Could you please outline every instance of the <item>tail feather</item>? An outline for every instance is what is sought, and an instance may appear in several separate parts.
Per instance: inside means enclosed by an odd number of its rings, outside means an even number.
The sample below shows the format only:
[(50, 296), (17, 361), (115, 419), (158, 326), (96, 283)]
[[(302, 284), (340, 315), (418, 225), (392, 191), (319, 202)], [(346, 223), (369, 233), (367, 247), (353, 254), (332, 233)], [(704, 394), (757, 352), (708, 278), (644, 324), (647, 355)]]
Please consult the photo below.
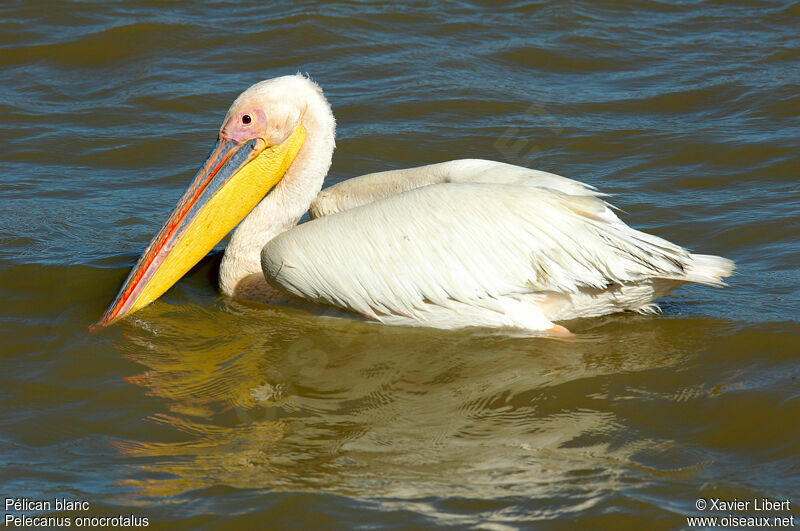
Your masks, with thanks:
[(731, 275), (737, 267), (733, 261), (723, 257), (711, 255), (690, 254), (691, 261), (684, 266), (685, 276), (681, 280), (709, 285), (722, 287), (727, 285), (722, 279)]

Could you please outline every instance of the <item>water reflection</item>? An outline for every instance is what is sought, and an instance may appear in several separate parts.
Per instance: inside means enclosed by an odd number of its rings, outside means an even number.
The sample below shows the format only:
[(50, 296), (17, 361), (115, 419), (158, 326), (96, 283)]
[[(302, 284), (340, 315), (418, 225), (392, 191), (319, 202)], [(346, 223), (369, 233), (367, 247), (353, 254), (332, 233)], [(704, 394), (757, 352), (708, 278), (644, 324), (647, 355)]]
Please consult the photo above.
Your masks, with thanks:
[[(572, 324), (579, 334), (573, 341), (519, 337), (478, 330), (454, 331), (389, 327), (348, 320), (316, 317), (302, 312), (221, 301), (215, 310), (190, 304), (172, 307), (162, 302), (126, 324), (118, 347), (147, 370), (128, 379), (162, 401), (164, 410), (148, 419), (169, 429), (156, 440), (128, 440), (118, 443), (119, 450), (139, 463), (127, 483), (146, 497), (172, 495), (211, 485), (288, 490), (320, 489), (350, 495), (417, 496), (427, 494), (479, 494), (488, 497), (528, 492), (547, 486), (549, 493), (578, 488), (582, 493), (612, 488), (619, 474), (643, 472), (636, 455), (672, 446), (668, 441), (642, 437), (629, 418), (617, 414), (618, 403), (637, 397), (624, 376), (633, 373), (642, 379), (662, 378), (663, 369), (677, 365), (725, 324), (719, 321), (623, 316)], [(689, 471), (697, 462), (690, 459), (685, 464)]]

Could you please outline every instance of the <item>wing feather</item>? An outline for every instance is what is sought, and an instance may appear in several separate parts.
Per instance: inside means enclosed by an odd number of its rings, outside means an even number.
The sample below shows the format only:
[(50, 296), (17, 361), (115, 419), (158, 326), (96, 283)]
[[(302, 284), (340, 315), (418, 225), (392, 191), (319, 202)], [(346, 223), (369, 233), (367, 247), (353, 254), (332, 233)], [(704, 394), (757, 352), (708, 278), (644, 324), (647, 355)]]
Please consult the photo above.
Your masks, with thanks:
[(462, 159), (412, 168), (386, 171), (351, 178), (322, 190), (310, 207), (311, 218), (315, 219), (353, 208), (424, 186), (447, 183), (485, 183), (502, 184), (560, 191), (576, 197), (585, 196), (598, 197), (607, 195), (599, 192), (592, 186), (554, 174), (500, 162), (477, 159)]
[(608, 285), (629, 283), (651, 278), (681, 278), (691, 257), (687, 251), (658, 237), (639, 232), (623, 224), (597, 192), (577, 182), (554, 176), (541, 186), (491, 182), (449, 182), (426, 185), (315, 219), (273, 238), (262, 250), (262, 265), (268, 281), (296, 295), (377, 318), (382, 315), (418, 316), (431, 303), (445, 307), (455, 302), (487, 306), (501, 298), (540, 292), (574, 293), (585, 288), (605, 289)]

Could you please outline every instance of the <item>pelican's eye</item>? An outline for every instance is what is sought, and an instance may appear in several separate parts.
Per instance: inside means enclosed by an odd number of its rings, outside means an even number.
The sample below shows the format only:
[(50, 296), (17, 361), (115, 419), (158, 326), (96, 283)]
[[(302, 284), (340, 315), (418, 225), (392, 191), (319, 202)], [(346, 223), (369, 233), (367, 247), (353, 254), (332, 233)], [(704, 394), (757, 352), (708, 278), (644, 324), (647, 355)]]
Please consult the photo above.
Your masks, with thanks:
[(242, 116), (242, 123), (246, 125), (250, 124), (252, 121), (252, 119), (250, 115), (246, 114)]

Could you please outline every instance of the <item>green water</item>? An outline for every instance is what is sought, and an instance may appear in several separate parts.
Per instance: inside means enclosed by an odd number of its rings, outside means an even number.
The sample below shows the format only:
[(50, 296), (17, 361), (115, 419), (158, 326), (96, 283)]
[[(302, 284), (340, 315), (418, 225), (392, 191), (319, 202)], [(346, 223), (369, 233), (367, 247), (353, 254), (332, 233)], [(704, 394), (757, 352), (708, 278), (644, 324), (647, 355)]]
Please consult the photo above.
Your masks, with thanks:
[[(800, 518), (800, 307), (800, 154), (800, 8), (793, 2), (519, 2), (500, 7), (488, 2), (392, 3), (68, 2), (7, 2), (0, 6), (0, 464), (0, 498), (87, 500), (89, 510), (50, 512), (65, 517), (132, 515), (149, 518), (150, 528), (347, 527), (415, 527), (676, 529), (691, 515), (748, 516), (755, 512), (697, 510), (697, 499), (791, 500), (791, 509), (758, 514)], [(253, 82), (298, 71), (309, 72), (325, 90), (338, 121), (337, 148), (327, 184), (372, 171), (471, 157), (516, 163), (576, 178), (611, 193), (626, 222), (700, 252), (732, 257), (740, 268), (726, 289), (684, 287), (662, 302), (662, 316), (619, 315), (565, 324), (578, 335), (570, 341), (527, 338), (483, 330), (444, 331), (385, 327), (225, 299), (215, 289), (219, 250), (153, 305), (101, 334), (88, 333), (210, 149), (224, 114), (234, 97)]]

